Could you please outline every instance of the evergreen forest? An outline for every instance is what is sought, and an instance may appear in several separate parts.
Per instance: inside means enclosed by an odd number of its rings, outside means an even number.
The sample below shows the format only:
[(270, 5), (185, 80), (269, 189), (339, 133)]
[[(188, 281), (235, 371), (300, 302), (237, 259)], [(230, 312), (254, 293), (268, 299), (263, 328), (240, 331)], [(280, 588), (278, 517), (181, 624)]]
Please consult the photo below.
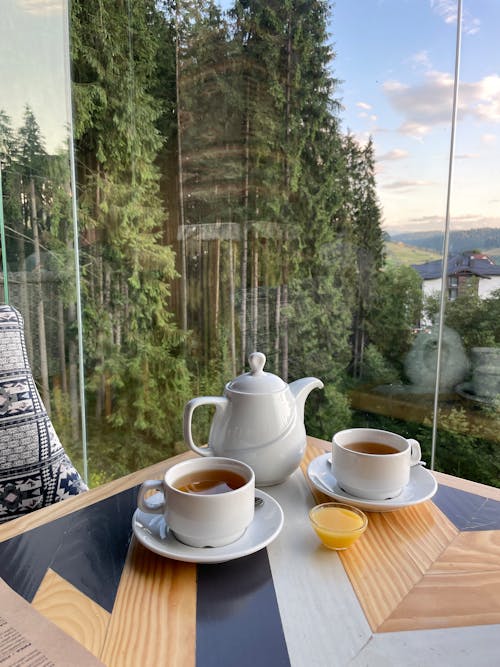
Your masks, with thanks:
[[(289, 381), (305, 376), (320, 377), (326, 388), (313, 392), (306, 402), (307, 433), (328, 440), (337, 429), (367, 424), (419, 438), (428, 459), (431, 436), (432, 409), (416, 420), (365, 408), (351, 397), (375, 386), (406, 382), (403, 362), (417, 335), (424, 307), (419, 276), (413, 269), (385, 262), (383, 212), (378, 201), (373, 140), (363, 144), (341, 128), (342, 108), (329, 24), (335, 29), (335, 15), (325, 0), (235, 0), (225, 12), (210, 0), (71, 0), (70, 31), (73, 137), (57, 154), (48, 154), (34, 111), (26, 104), (23, 126), (16, 128), (5, 111), (0, 111), (4, 216), (8, 233), (7, 253), (13, 302), (23, 307), (35, 375), (61, 440), (78, 464), (81, 435), (78, 412), (77, 321), (74, 274), (73, 205), (78, 215), (90, 483), (94, 485), (183, 451), (182, 416), (185, 403), (194, 396), (221, 394), (226, 382), (248, 369), (247, 355), (256, 349), (267, 354), (266, 369)], [(436, 468), (500, 486), (500, 458), (490, 424), (496, 417), (496, 406), (479, 406), (471, 417), (461, 403), (443, 403)], [(499, 346), (500, 297), (474, 303), (469, 294), (462, 310), (492, 323), (463, 344)], [(211, 414), (205, 413), (196, 422), (200, 440), (207, 437)], [(69, 152), (74, 149), (76, 203), (72, 196)], [(459, 300), (453, 326), (462, 327)], [(429, 303), (428, 312), (435, 320), (436, 304)]]

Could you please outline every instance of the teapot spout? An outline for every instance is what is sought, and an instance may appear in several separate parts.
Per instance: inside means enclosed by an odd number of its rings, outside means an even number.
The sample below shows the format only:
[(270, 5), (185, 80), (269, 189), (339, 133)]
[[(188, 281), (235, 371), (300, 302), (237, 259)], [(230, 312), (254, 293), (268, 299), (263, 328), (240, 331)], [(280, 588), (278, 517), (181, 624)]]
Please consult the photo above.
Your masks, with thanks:
[(306, 399), (311, 391), (316, 388), (322, 389), (324, 386), (323, 382), (317, 378), (313, 377), (307, 377), (305, 378), (299, 379), (289, 384), (289, 387), (296, 400), (296, 407), (301, 419), (303, 419), (304, 408)]

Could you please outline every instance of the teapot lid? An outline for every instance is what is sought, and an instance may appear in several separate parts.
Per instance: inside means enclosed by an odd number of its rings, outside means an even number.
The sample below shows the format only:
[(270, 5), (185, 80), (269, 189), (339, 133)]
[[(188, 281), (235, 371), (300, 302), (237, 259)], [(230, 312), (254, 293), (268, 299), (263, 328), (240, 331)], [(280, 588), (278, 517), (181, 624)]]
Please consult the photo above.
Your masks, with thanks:
[(238, 376), (227, 385), (228, 389), (237, 392), (251, 394), (266, 394), (281, 391), (288, 386), (283, 380), (276, 375), (264, 371), (263, 368), (266, 362), (266, 356), (262, 353), (258, 352), (254, 352), (249, 355), (250, 372)]

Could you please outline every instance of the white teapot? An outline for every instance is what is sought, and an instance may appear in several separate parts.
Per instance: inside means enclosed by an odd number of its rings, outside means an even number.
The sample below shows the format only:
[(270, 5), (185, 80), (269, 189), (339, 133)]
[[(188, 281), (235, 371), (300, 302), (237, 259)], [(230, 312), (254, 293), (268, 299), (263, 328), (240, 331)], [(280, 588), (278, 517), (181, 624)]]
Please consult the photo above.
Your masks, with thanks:
[[(254, 352), (249, 356), (250, 372), (240, 375), (225, 386), (224, 395), (220, 397), (207, 396), (191, 399), (186, 405), (184, 411), (184, 438), (191, 449), (202, 456), (221, 456), (236, 459), (244, 462), (254, 469), (256, 486), (267, 486), (282, 482), (299, 466), (306, 447), (306, 434), (304, 424), (304, 403), (312, 389), (324, 387), (320, 379), (309, 377), (297, 380), (289, 385), (277, 376), (263, 370), (266, 360), (265, 354)], [(194, 410), (201, 405), (214, 405), (216, 409), (211, 426), (207, 447), (199, 447), (194, 443), (192, 435), (192, 418)]]

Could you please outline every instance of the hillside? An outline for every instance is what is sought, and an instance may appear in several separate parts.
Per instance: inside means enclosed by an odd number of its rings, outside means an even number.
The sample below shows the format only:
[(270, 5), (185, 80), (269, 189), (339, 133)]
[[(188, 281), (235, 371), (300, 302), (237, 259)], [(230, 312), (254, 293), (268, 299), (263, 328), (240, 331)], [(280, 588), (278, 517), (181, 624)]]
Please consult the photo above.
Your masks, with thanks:
[(412, 264), (419, 264), (441, 258), (441, 254), (433, 251), (413, 246), (400, 242), (387, 241), (385, 244), (385, 249), (387, 261), (390, 264), (403, 265), (408, 266)]
[[(477, 249), (489, 254), (497, 254), (500, 246), (500, 228), (482, 228), (471, 230), (459, 230), (451, 231), (450, 236), (450, 253), (457, 253), (470, 250)], [(443, 234), (440, 232), (433, 231), (431, 232), (412, 232), (397, 234), (391, 236), (391, 241), (398, 242), (441, 253), (443, 245)]]

